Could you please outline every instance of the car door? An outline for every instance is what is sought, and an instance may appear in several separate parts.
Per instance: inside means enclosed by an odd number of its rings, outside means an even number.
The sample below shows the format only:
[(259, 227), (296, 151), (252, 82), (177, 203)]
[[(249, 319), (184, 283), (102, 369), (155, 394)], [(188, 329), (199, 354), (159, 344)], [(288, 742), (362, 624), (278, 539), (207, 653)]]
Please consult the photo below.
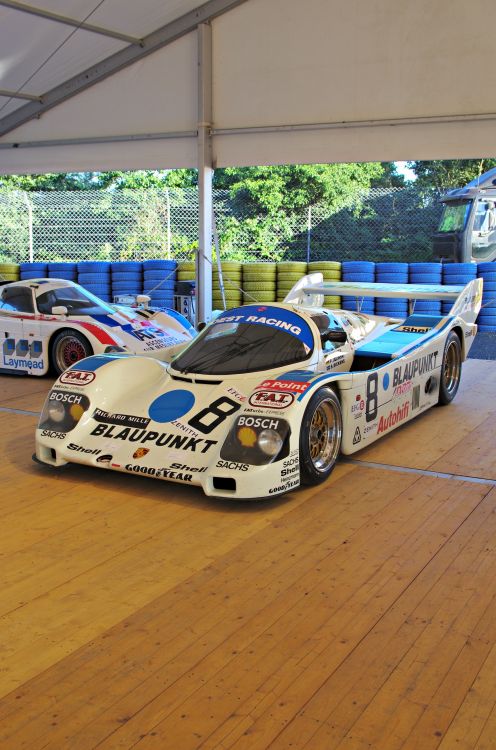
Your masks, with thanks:
[(31, 374), (42, 374), (47, 369), (40, 332), (40, 325), (35, 313), (33, 290), (31, 288), (19, 285), (8, 285), (3, 287), (0, 297), (0, 321), (2, 340), (1, 369), (25, 372)]

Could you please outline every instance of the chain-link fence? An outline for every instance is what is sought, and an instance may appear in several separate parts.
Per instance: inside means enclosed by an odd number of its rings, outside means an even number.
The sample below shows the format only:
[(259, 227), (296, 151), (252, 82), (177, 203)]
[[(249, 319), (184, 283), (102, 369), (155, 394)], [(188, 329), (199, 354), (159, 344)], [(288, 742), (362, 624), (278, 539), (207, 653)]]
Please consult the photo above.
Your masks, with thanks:
[[(160, 190), (68, 191), (27, 192), (17, 191), (0, 191), (0, 262), (106, 260), (111, 261), (169, 257), (179, 260), (192, 257), (197, 244), (198, 230), (198, 194), (195, 188), (181, 189)], [(421, 194), (414, 188), (374, 188), (359, 194), (337, 209), (321, 204), (290, 214), (254, 215), (251, 203), (224, 190), (214, 190), (214, 207), (222, 257), (227, 260), (342, 260), (346, 259), (397, 260), (427, 260), (431, 258), (431, 235), (437, 224), (441, 209), (436, 195)]]

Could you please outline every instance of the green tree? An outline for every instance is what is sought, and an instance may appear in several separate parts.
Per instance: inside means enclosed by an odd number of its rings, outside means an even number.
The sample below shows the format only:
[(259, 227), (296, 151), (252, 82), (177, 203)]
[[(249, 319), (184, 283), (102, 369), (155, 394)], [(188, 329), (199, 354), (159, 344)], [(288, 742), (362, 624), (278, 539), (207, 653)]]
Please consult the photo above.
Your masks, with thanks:
[(408, 166), (413, 170), (417, 177), (416, 186), (423, 191), (435, 190), (442, 192), (452, 188), (461, 187), (490, 169), (496, 166), (496, 159), (466, 159), (464, 160), (450, 160), (416, 161), (408, 162)]
[(289, 165), (220, 169), (215, 172), (214, 187), (230, 190), (232, 197), (242, 198), (249, 213), (253, 216), (259, 213), (274, 214), (280, 211), (287, 213), (299, 211), (317, 203), (326, 202), (329, 208), (338, 208), (362, 190), (370, 187), (372, 180), (379, 178), (383, 173), (383, 167), (378, 163), (356, 164)]

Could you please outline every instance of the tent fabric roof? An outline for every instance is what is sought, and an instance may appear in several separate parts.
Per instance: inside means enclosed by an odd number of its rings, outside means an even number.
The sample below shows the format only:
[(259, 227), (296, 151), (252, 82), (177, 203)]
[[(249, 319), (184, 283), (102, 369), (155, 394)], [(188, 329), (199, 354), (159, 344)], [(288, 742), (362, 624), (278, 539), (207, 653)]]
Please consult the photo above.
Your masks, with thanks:
[[(216, 166), (251, 164), (384, 160), (494, 156), (496, 115), (485, 70), (496, 21), (496, 4), (483, 0), (451, 0), (450, 5), (423, 0), (411, 3), (388, 0), (256, 0), (139, 0), (36, 0), (27, 8), (15, 0), (0, 0), (0, 173), (195, 166), (197, 162), (197, 38), (194, 20), (210, 20), (212, 25), (213, 153)], [(152, 51), (139, 46), (142, 39), (159, 41)], [(52, 14), (67, 17), (64, 23), (45, 16)], [(35, 100), (9, 96), (7, 91), (25, 95)], [(55, 91), (54, 106), (44, 111)], [(22, 113), (32, 116), (24, 123)]]

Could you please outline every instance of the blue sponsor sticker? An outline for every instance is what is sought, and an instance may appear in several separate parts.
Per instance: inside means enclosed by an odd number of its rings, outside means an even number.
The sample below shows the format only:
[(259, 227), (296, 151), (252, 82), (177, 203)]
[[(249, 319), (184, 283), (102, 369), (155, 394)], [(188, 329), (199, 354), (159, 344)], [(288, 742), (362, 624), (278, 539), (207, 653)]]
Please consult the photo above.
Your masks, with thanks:
[(302, 317), (290, 310), (283, 308), (260, 305), (250, 305), (228, 310), (221, 314), (212, 325), (223, 323), (250, 323), (267, 326), (281, 330), (289, 333), (297, 338), (311, 350), (314, 344), (312, 332), (308, 324)]
[(383, 386), (384, 390), (388, 390), (390, 381), (390, 377), (388, 373), (386, 372), (383, 377)]
[(190, 391), (182, 389), (177, 389), (163, 394), (154, 400), (149, 407), (148, 414), (153, 421), (160, 423), (166, 423), (180, 418), (190, 411), (195, 402), (195, 397)]

